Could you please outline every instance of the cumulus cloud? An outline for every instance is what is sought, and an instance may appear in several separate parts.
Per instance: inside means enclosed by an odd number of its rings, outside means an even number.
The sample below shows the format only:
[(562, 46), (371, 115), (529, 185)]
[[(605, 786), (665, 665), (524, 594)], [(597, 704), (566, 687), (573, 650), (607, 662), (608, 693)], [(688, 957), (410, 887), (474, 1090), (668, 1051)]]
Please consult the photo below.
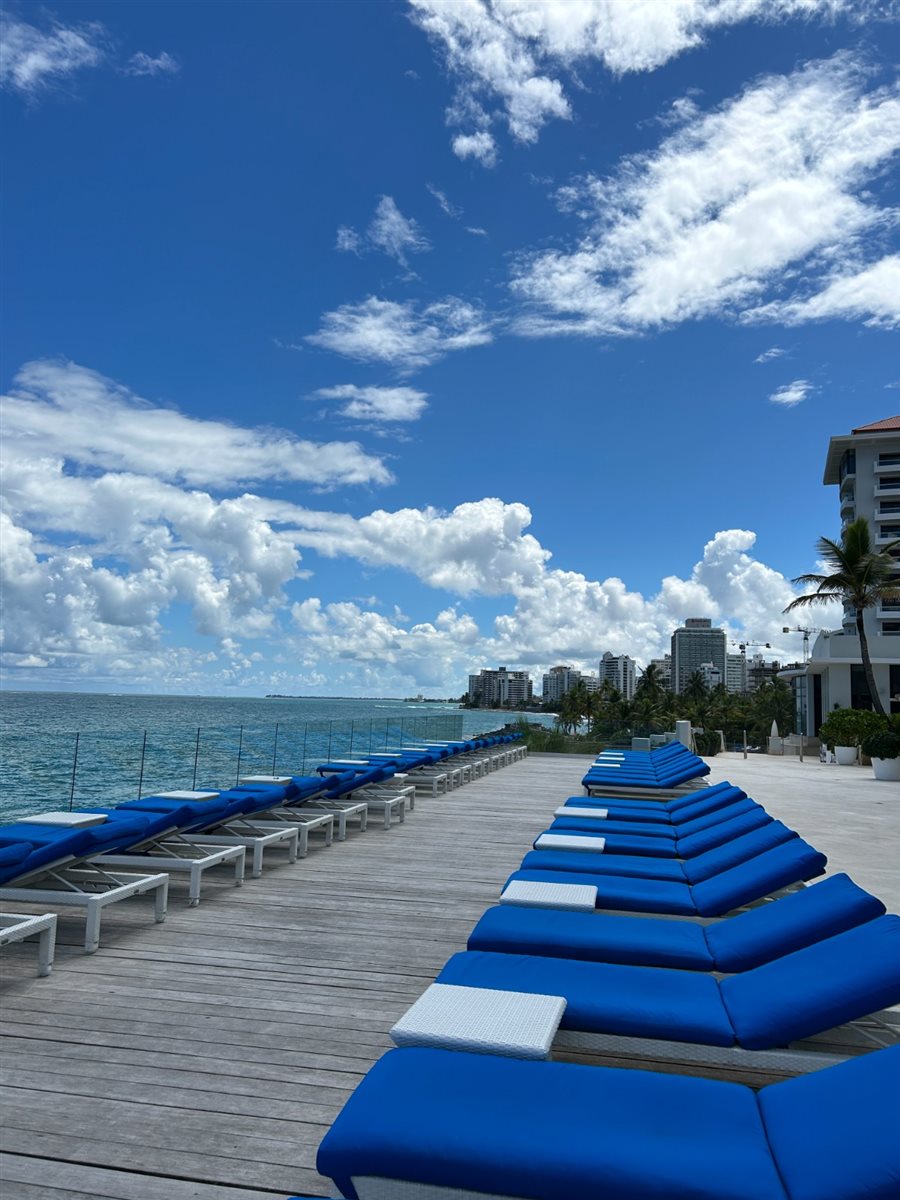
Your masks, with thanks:
[(6, 14), (0, 14), (0, 84), (9, 89), (30, 96), (80, 70), (101, 65), (108, 55), (108, 36), (103, 26), (97, 22), (68, 27), (56, 21), (44, 30)]
[[(586, 217), (588, 228), (573, 249), (542, 251), (522, 258), (512, 280), (513, 291), (530, 306), (517, 327), (528, 336), (567, 333), (622, 335), (643, 332), (710, 315), (736, 315), (759, 319), (811, 320), (818, 316), (865, 316), (886, 321), (896, 308), (896, 259), (848, 271), (848, 259), (858, 259), (891, 219), (870, 186), (900, 143), (900, 97), (895, 87), (868, 90), (869, 76), (844, 56), (804, 67), (789, 76), (768, 77), (754, 83), (743, 94), (665, 138), (656, 150), (627, 158), (610, 178), (589, 176), (574, 182), (559, 194), (562, 206)], [(792, 291), (802, 270), (804, 297), (778, 294)]]
[(133, 54), (121, 71), (125, 74), (136, 76), (154, 76), (162, 74), (177, 74), (180, 70), (180, 64), (175, 57), (164, 51), (155, 57), (141, 51)]
[(769, 402), (785, 407), (793, 407), (805, 400), (813, 389), (811, 382), (803, 379), (798, 379), (779, 388), (769, 396)]
[(451, 144), (454, 154), (462, 160), (472, 158), (479, 162), (486, 167), (492, 167), (496, 165), (498, 155), (496, 142), (491, 134), (484, 129), (470, 134), (460, 134), (455, 136)]
[(406, 386), (388, 387), (370, 386), (366, 387), (344, 384), (319, 389), (312, 395), (325, 399), (341, 400), (345, 402), (338, 410), (340, 415), (352, 419), (379, 422), (408, 422), (418, 420), (427, 408), (427, 393)]
[(489, 321), (478, 308), (454, 296), (418, 309), (414, 302), (393, 302), (372, 296), (357, 304), (347, 304), (322, 315), (320, 330), (306, 337), (307, 342), (360, 361), (387, 363), (407, 372), (429, 365), (450, 352), (489, 343), (493, 337)]
[[(486, 126), (494, 119), (504, 119), (512, 136), (521, 143), (533, 143), (548, 120), (571, 118), (572, 109), (560, 76), (572, 76), (582, 66), (598, 63), (614, 75), (655, 70), (679, 54), (701, 45), (709, 31), (751, 20), (770, 21), (818, 16), (829, 18), (842, 11), (861, 19), (870, 5), (852, 0), (680, 0), (664, 4), (656, 0), (474, 0), (459, 4), (439, 0), (410, 0), (413, 20), (435, 43), (460, 87), (447, 119), (452, 123), (470, 127), (453, 139), (453, 150), (461, 157), (472, 156), (489, 166), (496, 160), (496, 145)], [(688, 115), (689, 99), (671, 113), (678, 120)]]
[(124, 387), (94, 371), (70, 362), (32, 361), (21, 368), (9, 395), (3, 398), (4, 439), (7, 446), (40, 446), (44, 456), (71, 460), (92, 469), (141, 473), (192, 485), (226, 487), (255, 481), (280, 479), (326, 487), (342, 484), (389, 483), (393, 477), (380, 459), (365, 454), (356, 442), (314, 443), (284, 431), (242, 428), (223, 422), (197, 419), (148, 403)]
[(393, 198), (384, 194), (379, 201), (372, 219), (364, 235), (360, 235), (353, 227), (342, 226), (337, 230), (336, 247), (339, 251), (359, 253), (368, 248), (378, 250), (393, 258), (404, 267), (408, 268), (408, 253), (424, 253), (432, 248), (418, 223), (412, 218), (404, 217)]

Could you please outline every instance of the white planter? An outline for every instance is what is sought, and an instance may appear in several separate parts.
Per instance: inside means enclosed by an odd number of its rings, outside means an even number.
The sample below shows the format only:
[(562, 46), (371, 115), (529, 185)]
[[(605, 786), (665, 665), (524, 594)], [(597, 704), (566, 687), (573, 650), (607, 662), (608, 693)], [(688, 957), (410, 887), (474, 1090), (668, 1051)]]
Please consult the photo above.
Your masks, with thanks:
[(885, 781), (895, 781), (900, 782), (900, 757), (888, 759), (871, 758), (875, 779)]
[(857, 746), (835, 746), (834, 751), (836, 759), (838, 765), (855, 765), (857, 758)]

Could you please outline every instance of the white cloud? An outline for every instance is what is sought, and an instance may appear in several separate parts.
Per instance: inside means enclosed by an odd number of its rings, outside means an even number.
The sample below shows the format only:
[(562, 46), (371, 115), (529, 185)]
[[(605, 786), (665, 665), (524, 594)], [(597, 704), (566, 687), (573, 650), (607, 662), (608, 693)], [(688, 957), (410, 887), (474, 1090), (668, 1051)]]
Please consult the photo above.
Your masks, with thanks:
[[(443, 53), (449, 68), (459, 81), (459, 93), (448, 115), (451, 122), (478, 127), (454, 139), (453, 149), (461, 157), (471, 155), (492, 166), (496, 149), (486, 129), (493, 115), (484, 111), (483, 102), (497, 105), (516, 141), (534, 143), (545, 122), (571, 118), (571, 106), (558, 75), (575, 71), (584, 64), (598, 63), (615, 75), (656, 69), (684, 51), (701, 45), (710, 30), (751, 20), (768, 21), (819, 16), (828, 19), (840, 11), (861, 19), (871, 6), (858, 0), (729, 0), (467, 0), (451, 4), (443, 0), (410, 0), (413, 18)], [(690, 101), (682, 101), (676, 116), (683, 120)]]
[(318, 389), (313, 395), (326, 399), (346, 401), (339, 410), (340, 415), (353, 419), (380, 422), (406, 422), (418, 420), (427, 408), (427, 393), (406, 386), (386, 387), (369, 386), (365, 387), (346, 384)]
[[(807, 320), (816, 315), (854, 315), (874, 310), (876, 319), (886, 319), (895, 268), (890, 260), (845, 279), (847, 261), (891, 219), (868, 186), (900, 144), (900, 102), (896, 90), (865, 91), (869, 78), (844, 56), (806, 67), (787, 77), (768, 77), (752, 85), (740, 96), (667, 137), (654, 152), (627, 158), (611, 178), (586, 177), (561, 192), (561, 204), (587, 213), (590, 227), (572, 250), (541, 251), (520, 260), (511, 285), (531, 308), (518, 322), (519, 332), (532, 336), (563, 333), (627, 335), (715, 314)], [(817, 279), (830, 281), (821, 297), (779, 299), (778, 292), (796, 287), (798, 273), (805, 274), (804, 292), (814, 291)]]
[(432, 248), (416, 220), (404, 217), (392, 196), (382, 195), (378, 203), (372, 219), (363, 236), (350, 226), (340, 226), (337, 232), (336, 249), (343, 252), (361, 253), (365, 249), (373, 248), (393, 258), (404, 267), (408, 268), (407, 254), (426, 252)]
[(3, 420), (5, 445), (39, 446), (44, 457), (69, 459), (92, 469), (141, 473), (190, 485), (225, 487), (264, 479), (310, 483), (324, 488), (338, 484), (389, 483), (393, 477), (380, 459), (365, 454), (356, 442), (314, 443), (285, 431), (241, 428), (222, 422), (192, 418), (171, 409), (152, 405), (99, 373), (68, 362), (37, 361), (26, 364), (15, 377), (15, 386), (4, 400)]
[(341, 252), (349, 252), (357, 254), (360, 252), (361, 242), (361, 238), (357, 231), (351, 227), (341, 225), (337, 231), (335, 248)]
[(97, 22), (70, 27), (55, 22), (45, 31), (8, 15), (0, 14), (0, 85), (30, 96), (81, 69), (98, 66), (105, 60), (108, 50), (108, 38), (104, 27)]
[(180, 70), (180, 64), (176, 58), (165, 51), (154, 57), (144, 52), (140, 51), (131, 56), (126, 65), (122, 69), (124, 74), (136, 76), (155, 76), (161, 74), (177, 74)]
[(397, 260), (402, 266), (408, 266), (406, 253), (421, 253), (430, 250), (430, 244), (415, 220), (403, 216), (392, 197), (384, 195), (380, 199), (367, 233), (370, 243)]
[(813, 385), (808, 380), (798, 379), (779, 388), (769, 396), (769, 401), (777, 405), (788, 407), (793, 407), (805, 400), (813, 389)]
[(753, 361), (758, 364), (763, 364), (786, 355), (787, 351), (780, 347), (774, 346), (760, 353)]
[(466, 226), (466, 232), (474, 236), (483, 237), (488, 237), (488, 234), (486, 230), (480, 227), (476, 227)]
[(867, 325), (891, 328), (900, 326), (900, 256), (893, 255), (858, 270), (834, 275), (820, 291), (802, 298), (797, 298), (784, 302), (772, 302), (747, 315), (753, 319), (778, 320), (788, 324), (796, 324), (819, 320), (840, 318), (861, 320)]
[(388, 363), (405, 372), (432, 364), (449, 352), (489, 343), (493, 337), (488, 319), (472, 305), (452, 296), (418, 310), (413, 302), (386, 301), (373, 296), (357, 304), (347, 304), (322, 315), (320, 330), (305, 338), (310, 343), (357, 360)]
[(444, 192), (429, 182), (426, 182), (425, 187), (435, 199), (442, 210), (445, 214), (453, 219), (458, 219), (462, 214), (463, 210), (452, 203)]
[(473, 158), (486, 167), (493, 167), (497, 160), (497, 147), (493, 136), (485, 130), (480, 130), (469, 134), (460, 134), (455, 136), (452, 142), (453, 152), (461, 159)]

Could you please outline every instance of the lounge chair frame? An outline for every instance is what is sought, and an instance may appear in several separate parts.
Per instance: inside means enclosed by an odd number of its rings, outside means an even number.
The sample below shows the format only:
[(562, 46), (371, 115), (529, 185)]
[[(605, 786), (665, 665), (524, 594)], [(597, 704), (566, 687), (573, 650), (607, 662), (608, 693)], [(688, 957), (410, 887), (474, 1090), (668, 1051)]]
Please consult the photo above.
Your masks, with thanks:
[(38, 977), (46, 977), (51, 974), (54, 957), (57, 925), (57, 915), (53, 913), (34, 915), (14, 913), (0, 914), (0, 947), (22, 941), (37, 934), (38, 940)]
[(166, 917), (169, 879), (168, 873), (148, 874), (106, 871), (105, 866), (127, 865), (134, 866), (134, 860), (125, 859), (123, 864), (104, 858), (102, 863), (96, 859), (69, 865), (52, 865), (33, 872), (35, 883), (53, 882), (56, 886), (26, 886), (30, 876), (24, 876), (13, 886), (0, 886), (0, 901), (18, 901), (53, 906), (79, 907), (85, 909), (85, 953), (93, 953), (99, 948), (101, 920), (104, 908), (123, 899), (149, 892), (154, 892), (154, 919), (159, 924)]
[(138, 847), (133, 854), (113, 854), (101, 856), (103, 864), (118, 867), (135, 867), (145, 863), (157, 866), (167, 873), (187, 873), (189, 878), (189, 907), (195, 907), (200, 903), (203, 875), (210, 869), (227, 864), (233, 864), (235, 887), (241, 887), (244, 881), (246, 865), (246, 849), (244, 845), (222, 845), (222, 839), (212, 838), (208, 852), (203, 852), (204, 842), (194, 843), (194, 835), (169, 835), (147, 847)]

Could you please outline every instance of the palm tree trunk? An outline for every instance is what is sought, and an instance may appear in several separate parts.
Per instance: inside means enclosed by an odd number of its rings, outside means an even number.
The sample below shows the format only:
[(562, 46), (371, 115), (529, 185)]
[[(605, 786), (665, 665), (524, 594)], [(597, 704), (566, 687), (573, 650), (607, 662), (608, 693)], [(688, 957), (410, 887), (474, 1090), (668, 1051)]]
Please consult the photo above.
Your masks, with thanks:
[(874, 709), (882, 716), (887, 715), (877, 689), (864, 626), (864, 610), (856, 609), (856, 624), (859, 638), (862, 661), (867, 684)]

